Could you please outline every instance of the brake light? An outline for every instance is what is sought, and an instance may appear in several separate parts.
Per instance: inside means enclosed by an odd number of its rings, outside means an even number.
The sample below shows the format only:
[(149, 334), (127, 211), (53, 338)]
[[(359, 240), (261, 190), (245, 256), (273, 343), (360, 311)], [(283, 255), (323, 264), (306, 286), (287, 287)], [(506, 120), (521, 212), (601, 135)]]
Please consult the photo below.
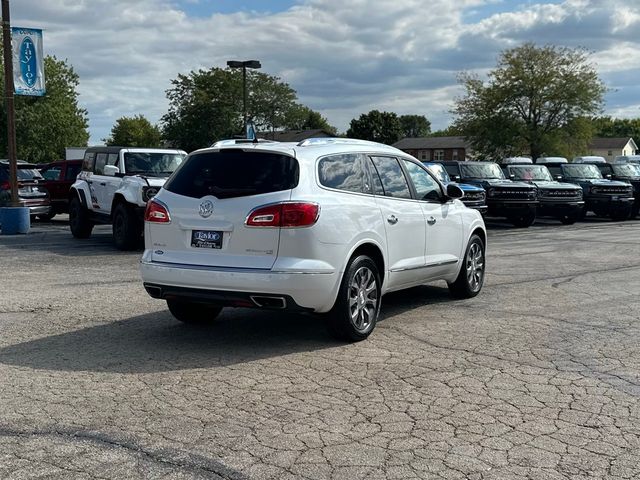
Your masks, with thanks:
[(1, 183), (0, 184), (0, 190), (10, 190), (11, 188), (10, 182), (9, 181), (5, 181)]
[(290, 228), (311, 226), (317, 222), (319, 215), (320, 208), (318, 204), (310, 202), (284, 202), (256, 208), (248, 216), (245, 222), (246, 225), (252, 227), (273, 227)]
[(170, 223), (171, 220), (169, 212), (165, 205), (156, 200), (152, 200), (147, 203), (145, 211), (144, 219), (146, 222), (159, 223)]

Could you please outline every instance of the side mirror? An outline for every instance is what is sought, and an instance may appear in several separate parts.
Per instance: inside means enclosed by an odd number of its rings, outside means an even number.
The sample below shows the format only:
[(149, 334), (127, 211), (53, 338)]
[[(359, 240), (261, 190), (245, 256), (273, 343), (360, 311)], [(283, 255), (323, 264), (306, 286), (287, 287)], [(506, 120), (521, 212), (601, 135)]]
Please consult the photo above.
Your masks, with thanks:
[(611, 174), (607, 174), (605, 177), (605, 178), (610, 180), (612, 179), (612, 175)]
[(461, 179), (460, 175), (454, 175), (453, 180), (455, 182), (460, 182)]
[(513, 180), (511, 181), (515, 180), (515, 174), (509, 174), (509, 176), (508, 176), (510, 180)]
[(107, 176), (114, 176), (119, 173), (119, 169), (117, 166), (109, 165), (105, 165), (103, 170), (103, 174)]
[(446, 192), (448, 197), (452, 199), (459, 199), (463, 197), (464, 197), (464, 192), (458, 185), (452, 184), (448, 184), (447, 187)]
[(562, 175), (558, 175), (554, 178), (558, 181), (561, 181), (563, 179)]

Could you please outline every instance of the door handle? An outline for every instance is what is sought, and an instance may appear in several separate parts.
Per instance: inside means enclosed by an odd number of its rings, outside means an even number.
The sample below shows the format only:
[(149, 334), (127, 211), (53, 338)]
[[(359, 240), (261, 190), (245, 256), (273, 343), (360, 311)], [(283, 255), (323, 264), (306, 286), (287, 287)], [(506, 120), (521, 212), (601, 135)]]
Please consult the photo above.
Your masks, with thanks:
[(392, 224), (392, 225), (397, 223), (398, 222), (398, 218), (395, 215), (391, 214), (393, 215), (389, 215), (387, 218), (388, 223)]
[(436, 219), (432, 216), (427, 220), (428, 225), (434, 225), (436, 223)]
[(104, 182), (100, 182), (101, 187), (102, 186), (106, 186), (106, 183)]

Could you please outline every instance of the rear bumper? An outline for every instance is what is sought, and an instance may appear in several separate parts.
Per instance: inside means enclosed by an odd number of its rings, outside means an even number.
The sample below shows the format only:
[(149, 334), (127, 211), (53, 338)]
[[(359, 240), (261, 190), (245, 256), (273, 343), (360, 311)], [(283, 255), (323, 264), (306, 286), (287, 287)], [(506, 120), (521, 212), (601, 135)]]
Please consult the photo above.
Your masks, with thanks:
[[(271, 270), (224, 268), (163, 263), (146, 260), (143, 255), (140, 265), (141, 275), (147, 292), (154, 298), (171, 298), (210, 303), (225, 306), (286, 309), (287, 310), (325, 312), (331, 309), (335, 301), (341, 276), (335, 272), (326, 273), (296, 272), (275, 272)], [(278, 300), (264, 300), (254, 297), (284, 297), (284, 308)]]
[(300, 306), (295, 301), (290, 295), (281, 295), (266, 294), (262, 292), (241, 292), (179, 287), (168, 285), (164, 285), (149, 283), (144, 283), (145, 290), (153, 298), (168, 300), (176, 299), (222, 306), (227, 306), (253, 308), (257, 308), (271, 310), (282, 310), (304, 312), (313, 311), (313, 309)]

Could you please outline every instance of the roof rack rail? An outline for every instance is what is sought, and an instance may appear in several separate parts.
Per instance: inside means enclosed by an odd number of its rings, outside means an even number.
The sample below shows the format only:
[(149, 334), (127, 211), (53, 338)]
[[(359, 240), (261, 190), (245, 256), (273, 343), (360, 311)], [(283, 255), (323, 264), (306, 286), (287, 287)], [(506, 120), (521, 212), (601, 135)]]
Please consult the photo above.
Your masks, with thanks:
[(260, 143), (258, 144), (269, 143), (281, 143), (273, 140), (261, 139), (254, 140), (252, 139), (242, 138), (240, 139), (225, 139), (217, 141), (212, 144), (210, 148), (213, 148), (223, 146), (243, 144), (253, 144)]
[(313, 137), (300, 141), (296, 146), (310, 146), (319, 145), (340, 144), (363, 145), (375, 145), (379, 147), (380, 143), (364, 140), (348, 138), (336, 137)]

